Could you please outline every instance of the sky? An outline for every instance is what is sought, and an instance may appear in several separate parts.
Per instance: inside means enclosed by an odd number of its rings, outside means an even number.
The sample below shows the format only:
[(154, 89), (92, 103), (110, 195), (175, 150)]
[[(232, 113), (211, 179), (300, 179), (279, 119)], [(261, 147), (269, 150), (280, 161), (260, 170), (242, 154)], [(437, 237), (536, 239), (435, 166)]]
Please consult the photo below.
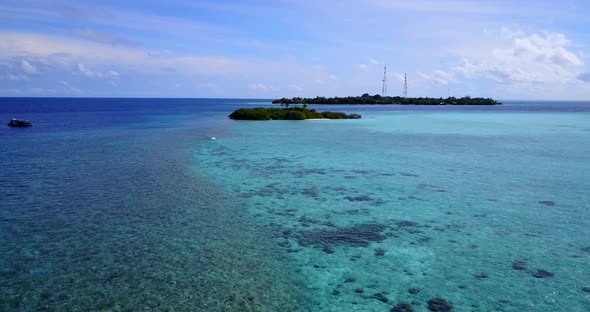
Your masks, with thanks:
[(0, 0), (0, 96), (263, 98), (333, 96), (343, 96), (381, 93), (384, 69), (387, 65), (387, 95), (403, 95), (403, 75), (407, 74), (408, 96), (457, 97), (464, 96), (530, 100), (590, 100), (590, 1), (562, 1), (378, 0), (247, 0), (241, 1), (219, 0), (68, 1)]

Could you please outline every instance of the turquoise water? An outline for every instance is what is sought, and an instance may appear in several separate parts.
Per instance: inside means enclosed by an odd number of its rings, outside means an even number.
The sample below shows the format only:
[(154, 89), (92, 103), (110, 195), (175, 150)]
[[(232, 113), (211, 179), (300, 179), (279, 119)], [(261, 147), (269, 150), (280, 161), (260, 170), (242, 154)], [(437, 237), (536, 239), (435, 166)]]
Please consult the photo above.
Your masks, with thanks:
[[(590, 309), (590, 294), (581, 290), (590, 284), (590, 253), (582, 249), (590, 245), (590, 166), (590, 130), (587, 113), (517, 113), (464, 111), (446, 112), (385, 112), (367, 109), (362, 120), (287, 122), (237, 122), (230, 135), (201, 145), (195, 151), (195, 166), (205, 169), (210, 179), (242, 199), (250, 214), (275, 232), (274, 240), (295, 264), (313, 300), (313, 311), (386, 311), (399, 302), (412, 303), (417, 311), (427, 311), (427, 300), (440, 296), (452, 303), (456, 311), (586, 311)], [(553, 277), (535, 278), (538, 269), (554, 273)], [(515, 260), (525, 264), (526, 270), (513, 270)], [(418, 288), (420, 293), (410, 295), (409, 288)]]
[(0, 128), (0, 180), (0, 311), (388, 311), (400, 303), (410, 303), (416, 311), (428, 311), (428, 299), (442, 297), (453, 305), (453, 311), (590, 311), (590, 283), (590, 160), (590, 104), (514, 102), (496, 107), (341, 106), (328, 109), (363, 113), (362, 120), (235, 122), (226, 116), (237, 107), (271, 104), (261, 100), (155, 99), (0, 99), (0, 119), (20, 117), (34, 120), (31, 129)]

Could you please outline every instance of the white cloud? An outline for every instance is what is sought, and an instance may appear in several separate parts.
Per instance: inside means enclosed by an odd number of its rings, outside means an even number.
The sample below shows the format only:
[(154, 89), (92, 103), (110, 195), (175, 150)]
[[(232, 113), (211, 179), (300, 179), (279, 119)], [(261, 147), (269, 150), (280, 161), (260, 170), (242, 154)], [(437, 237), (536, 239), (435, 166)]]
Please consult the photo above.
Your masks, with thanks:
[(387, 9), (398, 10), (433, 12), (458, 13), (494, 13), (501, 12), (498, 7), (483, 3), (480, 1), (454, 0), (424, 0), (402, 1), (380, 0), (371, 0), (367, 2)]
[(82, 92), (81, 90), (77, 88), (72, 86), (71, 84), (66, 81), (60, 81), (59, 84), (62, 85), (63, 89), (64, 92), (70, 94), (81, 94)]
[(223, 89), (217, 84), (210, 82), (203, 82), (205, 83), (200, 83), (196, 84), (196, 88), (200, 90), (202, 92), (211, 92), (215, 94), (223, 94)]
[(511, 39), (526, 36), (526, 34), (523, 30), (519, 29), (515, 29), (507, 27), (503, 27), (500, 29), (500, 33), (502, 37), (502, 38), (509, 39)]
[(365, 64), (355, 64), (354, 66), (357, 70), (365, 72), (368, 72), (368, 66)]
[(393, 80), (399, 82), (403, 82), (405, 77), (403, 73), (395, 72), (391, 73), (388, 73), (388, 76), (391, 78), (393, 78)]
[(22, 90), (17, 88), (12, 88), (10, 89), (0, 89), (0, 95), (18, 95), (22, 94)]
[(34, 76), (38, 75), (40, 72), (37, 66), (33, 65), (32, 61), (19, 57), (12, 57), (5, 60), (0, 60), (0, 80), (17, 81), (28, 81)]
[(426, 80), (431, 81), (439, 85), (447, 85), (455, 81), (454, 75), (450, 73), (440, 70), (435, 70), (431, 73), (429, 74), (421, 73), (423, 72), (418, 72), (418, 74), (421, 78)]
[(26, 75), (21, 74), (7, 73), (8, 74), (0, 75), (0, 79), (3, 79), (11, 81), (24, 81), (29, 80), (29, 77)]
[(576, 53), (570, 49), (571, 43), (562, 33), (547, 33), (527, 35), (520, 31), (511, 31), (504, 29), (505, 38), (510, 38), (509, 43), (492, 49), (488, 52), (482, 50), (470, 56), (463, 56), (462, 64), (454, 69), (467, 77), (485, 77), (501, 83), (544, 83), (553, 82), (566, 83), (575, 81), (584, 68), (584, 63)]
[(110, 71), (106, 72), (105, 76), (109, 78), (110, 79), (115, 80), (119, 80), (120, 78), (120, 74), (117, 72), (113, 70), (108, 70)]
[(248, 85), (248, 89), (255, 91), (265, 92), (274, 91), (278, 91), (278, 89), (270, 85), (262, 83), (252, 83)]
[(369, 63), (373, 65), (378, 65), (383, 64), (383, 63), (376, 60), (372, 58), (369, 58)]
[(112, 20), (113, 16), (111, 12), (107, 10), (103, 9), (96, 8), (88, 9), (84, 9), (68, 4), (60, 3), (54, 6), (55, 11), (61, 15), (66, 18), (80, 20), (99, 19), (97, 20), (105, 21)]
[(321, 85), (326, 84), (332, 81), (336, 81), (338, 79), (335, 75), (331, 74), (329, 74), (329, 75), (318, 78), (317, 78), (314, 80), (315, 84)]
[(74, 29), (69, 32), (73, 36), (92, 41), (99, 43), (114, 45), (129, 46), (137, 46), (137, 43), (133, 41), (123, 37), (111, 33), (105, 32), (100, 32), (92, 29), (87, 28), (83, 29)]
[(302, 86), (301, 85), (293, 84), (289, 84), (287, 87), (290, 91), (301, 92), (304, 90)]
[(58, 93), (58, 90), (51, 88), (46, 88), (34, 87), (28, 89), (28, 93), (38, 96), (49, 95), (54, 95)]
[(77, 69), (79, 73), (87, 77), (92, 78), (96, 77), (96, 73), (95, 72), (88, 69), (82, 64), (78, 63), (80, 64), (77, 64)]
[(118, 80), (120, 79), (120, 75), (117, 71), (113, 70), (108, 70), (104, 72), (92, 70), (90, 69), (86, 66), (84, 64), (78, 63), (76, 67), (76, 71), (73, 73), (82, 75), (88, 78), (94, 78), (112, 80)]
[(34, 75), (38, 74), (38, 70), (32, 65), (27, 61), (23, 59), (22, 61), (21, 59), (21, 64), (22, 70), (25, 74), (30, 75)]
[(358, 70), (360, 71), (367, 72), (372, 68), (377, 65), (383, 65), (384, 63), (373, 58), (369, 58), (366, 63), (355, 64), (353, 67)]
[(259, 83), (253, 83), (248, 85), (248, 88), (254, 90), (266, 90), (268, 88), (265, 84)]
[(181, 55), (168, 51), (153, 51), (137, 47), (117, 46), (64, 37), (26, 33), (0, 32), (0, 60), (17, 57), (32, 57), (45, 60), (49, 63), (56, 63), (55, 55), (60, 55), (59, 62), (73, 65), (74, 73), (88, 77), (105, 77), (104, 73), (100, 73), (92, 68), (132, 68), (134, 72), (150, 75), (160, 73), (163, 68), (182, 74), (205, 76), (212, 76), (243, 75), (284, 73), (288, 72), (290, 76), (309, 77), (310, 73), (314, 76), (325, 75), (322, 68), (311, 68), (307, 66), (301, 66), (292, 62), (213, 57), (198, 55)]
[(24, 57), (47, 58), (57, 55), (67, 56), (68, 59), (84, 59), (98, 61), (136, 62), (146, 58), (145, 54), (142, 50), (123, 47), (116, 47), (92, 42), (88, 42), (56, 36), (16, 32), (0, 32), (0, 58)]
[[(183, 85), (187, 97), (193, 92), (212, 95), (221, 95), (223, 90), (225, 96), (243, 96), (266, 92), (290, 91), (302, 95), (300, 90), (292, 86), (288, 88), (289, 84), (300, 86), (306, 85), (306, 92), (321, 94), (329, 85), (331, 93), (338, 85), (329, 83), (340, 78), (327, 72), (328, 68), (320, 64), (302, 65), (293, 60), (278, 60), (239, 58), (225, 58), (186, 54), (182, 55), (165, 49), (151, 50), (144, 47), (133, 47), (101, 43), (69, 37), (16, 32), (0, 32), (0, 80), (31, 80), (22, 70), (20, 60), (25, 59), (46, 77), (58, 77), (55, 81), (64, 80), (86, 86), (95, 82), (80, 79), (104, 80), (114, 85), (124, 77), (129, 80), (153, 81), (153, 77), (171, 76), (184, 80), (193, 78), (194, 84), (231, 79), (234, 86), (229, 91), (218, 88), (189, 88)], [(157, 86), (152, 87), (155, 93), (170, 90), (165, 86), (174, 85), (175, 80), (165, 82), (159, 90)], [(153, 90), (141, 89), (136, 94), (147, 94)], [(314, 80), (321, 80), (322, 88), (314, 84)], [(59, 93), (64, 93), (62, 86), (54, 89)], [(273, 81), (272, 86), (263, 82), (265, 81)], [(37, 89), (35, 94), (44, 93)], [(279, 89), (279, 84), (285, 87)]]

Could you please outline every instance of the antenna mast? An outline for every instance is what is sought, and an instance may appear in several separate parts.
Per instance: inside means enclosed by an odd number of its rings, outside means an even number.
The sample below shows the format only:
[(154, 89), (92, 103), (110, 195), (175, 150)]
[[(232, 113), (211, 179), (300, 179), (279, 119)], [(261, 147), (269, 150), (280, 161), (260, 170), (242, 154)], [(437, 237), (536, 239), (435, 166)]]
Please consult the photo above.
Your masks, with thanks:
[(404, 73), (404, 88), (403, 92), (404, 94), (404, 98), (407, 98), (407, 75), (408, 74)]
[(384, 66), (384, 73), (382, 89), (382, 95), (383, 97), (387, 96), (387, 81), (386, 66)]

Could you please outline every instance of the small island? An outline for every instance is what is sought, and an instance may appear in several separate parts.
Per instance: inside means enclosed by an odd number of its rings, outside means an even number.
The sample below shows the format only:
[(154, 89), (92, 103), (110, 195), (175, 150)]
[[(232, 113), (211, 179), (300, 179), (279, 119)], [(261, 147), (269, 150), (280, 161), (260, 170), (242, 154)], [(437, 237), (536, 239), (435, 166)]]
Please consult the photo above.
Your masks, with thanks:
[(468, 96), (459, 98), (451, 97), (445, 98), (437, 98), (421, 97), (415, 98), (395, 96), (382, 96), (378, 94), (372, 96), (366, 93), (361, 96), (336, 97), (328, 98), (324, 97), (306, 98), (295, 97), (291, 99), (285, 98), (275, 100), (271, 103), (284, 105), (297, 104), (338, 104), (342, 105), (353, 104), (359, 104), (372, 105), (376, 104), (387, 105), (499, 105), (502, 103), (490, 98), (482, 98), (480, 97), (472, 98)]
[(319, 112), (314, 109), (308, 109), (305, 104), (301, 107), (288, 107), (287, 103), (285, 108), (264, 108), (260, 107), (254, 108), (242, 108), (235, 111), (228, 117), (235, 120), (301, 120), (334, 119), (360, 119), (362, 115), (356, 114), (348, 114), (341, 112)]

